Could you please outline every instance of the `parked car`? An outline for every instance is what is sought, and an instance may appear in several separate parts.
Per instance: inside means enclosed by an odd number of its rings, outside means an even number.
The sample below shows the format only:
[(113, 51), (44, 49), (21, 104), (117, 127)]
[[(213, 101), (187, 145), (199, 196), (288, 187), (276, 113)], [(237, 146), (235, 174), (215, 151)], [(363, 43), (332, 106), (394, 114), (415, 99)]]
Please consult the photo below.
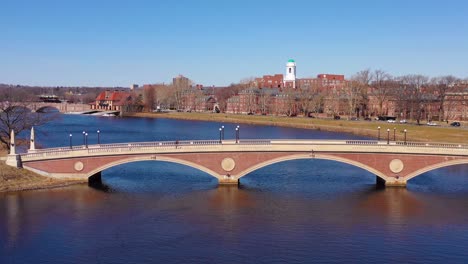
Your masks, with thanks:
[(434, 122), (428, 122), (427, 125), (430, 126), (438, 126), (438, 124)]
[(340, 120), (340, 116), (334, 116), (335, 121), (336, 120)]
[(452, 122), (450, 125), (450, 126), (459, 127), (461, 126), (460, 122)]
[(355, 117), (351, 117), (350, 120), (353, 121), (359, 121), (359, 118)]
[(369, 117), (365, 117), (364, 120), (367, 121), (371, 121), (373, 120)]
[(399, 123), (406, 124), (407, 122), (407, 120), (405, 119), (403, 119), (399, 121)]
[(386, 121), (389, 123), (396, 123), (396, 120), (390, 119)]

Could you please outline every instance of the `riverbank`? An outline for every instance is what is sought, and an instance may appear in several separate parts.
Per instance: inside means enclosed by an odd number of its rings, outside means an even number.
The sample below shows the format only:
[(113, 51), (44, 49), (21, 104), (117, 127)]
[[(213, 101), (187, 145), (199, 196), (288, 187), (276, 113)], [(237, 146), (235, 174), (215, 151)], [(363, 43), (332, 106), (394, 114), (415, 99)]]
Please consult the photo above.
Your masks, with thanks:
[(67, 186), (79, 183), (82, 183), (82, 181), (76, 181), (62, 180), (45, 177), (24, 169), (20, 169), (12, 167), (6, 165), (4, 160), (0, 160), (0, 192), (22, 191), (27, 190), (45, 189), (61, 187)]
[(354, 121), (297, 117), (262, 116), (258, 115), (243, 115), (219, 113), (196, 113), (173, 112), (169, 113), (136, 113), (130, 116), (136, 117), (165, 118), (220, 122), (259, 125), (267, 125), (320, 130), (334, 132), (347, 133), (374, 138), (378, 138), (378, 128), (380, 125), (380, 138), (384, 141), (387, 137), (387, 129), (390, 129), (389, 135), (392, 141), (395, 128), (395, 136), (396, 140), (404, 140), (405, 135), (404, 130), (407, 130), (406, 137), (407, 141), (424, 141), (468, 144), (468, 130), (457, 127), (433, 127), (422, 125), (409, 124), (389, 123), (381, 121)]

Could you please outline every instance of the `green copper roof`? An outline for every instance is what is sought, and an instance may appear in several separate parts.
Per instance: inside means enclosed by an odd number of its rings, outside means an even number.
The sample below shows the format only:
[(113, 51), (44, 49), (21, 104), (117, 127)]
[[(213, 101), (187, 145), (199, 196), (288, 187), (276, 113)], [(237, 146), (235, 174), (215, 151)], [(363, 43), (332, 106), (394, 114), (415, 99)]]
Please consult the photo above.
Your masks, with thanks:
[(294, 59), (289, 59), (288, 62), (295, 62)]

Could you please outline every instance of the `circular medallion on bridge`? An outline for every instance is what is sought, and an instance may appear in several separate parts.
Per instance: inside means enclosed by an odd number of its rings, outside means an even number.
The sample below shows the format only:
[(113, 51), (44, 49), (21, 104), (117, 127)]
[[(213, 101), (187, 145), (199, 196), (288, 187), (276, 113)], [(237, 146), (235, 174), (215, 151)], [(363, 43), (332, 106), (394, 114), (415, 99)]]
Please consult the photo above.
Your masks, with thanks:
[(74, 165), (74, 169), (77, 171), (82, 171), (84, 168), (84, 164), (80, 161), (76, 162)]
[(223, 170), (228, 171), (228, 172), (233, 170), (234, 169), (236, 164), (235, 165), (235, 161), (231, 158), (224, 158), (221, 163), (221, 168), (222, 166)]
[(403, 162), (399, 159), (394, 159), (389, 163), (389, 167), (392, 172), (397, 173), (401, 172), (403, 170), (404, 166)]

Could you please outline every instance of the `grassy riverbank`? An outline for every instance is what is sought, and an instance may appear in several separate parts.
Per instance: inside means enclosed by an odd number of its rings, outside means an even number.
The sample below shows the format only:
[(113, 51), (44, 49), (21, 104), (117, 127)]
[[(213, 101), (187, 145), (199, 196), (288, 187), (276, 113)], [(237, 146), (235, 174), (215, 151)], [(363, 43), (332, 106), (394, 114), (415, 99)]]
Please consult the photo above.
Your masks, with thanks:
[(19, 169), (11, 167), (5, 164), (4, 161), (0, 161), (0, 192), (41, 189), (61, 187), (78, 183), (82, 182), (75, 181), (61, 180), (45, 177), (23, 169)]
[[(24, 169), (20, 169), (16, 168), (6, 165), (4, 160), (0, 160), (0, 192), (42, 189), (60, 187), (67, 186), (72, 184), (81, 183), (77, 181), (61, 180), (45, 177), (29, 171)], [(6, 150), (0, 149), (0, 157), (5, 158), (6, 154)]]
[(132, 116), (139, 117), (166, 118), (222, 122), (226, 122), (242, 124), (269, 125), (310, 129), (348, 133), (376, 138), (378, 133), (377, 126), (381, 127), (380, 134), (382, 139), (386, 139), (387, 135), (387, 129), (390, 129), (390, 138), (393, 139), (393, 129), (396, 128), (396, 136), (397, 140), (403, 140), (404, 136), (403, 130), (407, 128), (407, 141), (426, 141), (437, 142), (460, 143), (468, 144), (468, 130), (463, 128), (442, 126), (443, 127), (433, 127), (422, 125), (421, 126), (410, 124), (401, 124), (397, 123), (393, 124), (381, 121), (355, 121), (293, 117), (264, 116), (252, 115), (241, 115), (214, 113), (193, 113), (173, 112), (171, 113), (137, 113)]

